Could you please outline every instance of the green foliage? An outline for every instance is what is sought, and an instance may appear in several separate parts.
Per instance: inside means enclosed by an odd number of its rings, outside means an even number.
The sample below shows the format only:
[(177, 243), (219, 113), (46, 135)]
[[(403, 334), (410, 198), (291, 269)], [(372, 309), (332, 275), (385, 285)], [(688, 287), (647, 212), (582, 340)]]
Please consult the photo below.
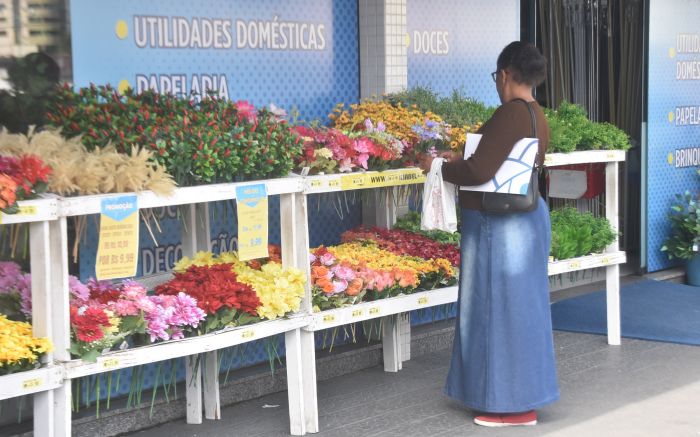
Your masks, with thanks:
[(548, 152), (553, 153), (567, 153), (576, 150), (598, 150), (602, 149), (613, 150), (626, 150), (630, 148), (629, 138), (626, 133), (610, 123), (598, 123), (590, 121), (584, 108), (578, 105), (564, 101), (560, 104), (559, 109), (555, 111), (547, 108), (544, 110), (550, 129), (550, 142)]
[(487, 106), (483, 103), (469, 97), (464, 96), (461, 91), (455, 89), (449, 97), (441, 97), (429, 88), (425, 87), (417, 87), (404, 91), (390, 94), (385, 97), (388, 101), (394, 105), (400, 103), (407, 107), (417, 106), (415, 107), (424, 112), (432, 112), (438, 115), (448, 124), (455, 127), (472, 126), (478, 123), (482, 123), (489, 119), (496, 108)]
[(93, 86), (75, 91), (67, 86), (61, 88), (51, 106), (47, 118), (53, 125), (62, 129), (63, 134), (70, 137), (80, 135), (83, 143), (90, 150), (113, 145), (119, 152), (128, 153), (134, 145), (152, 151), (156, 160), (181, 185), (237, 181), (284, 176), (293, 168), (294, 159), (301, 155), (301, 145), (297, 135), (292, 132), (287, 124), (278, 120), (275, 115), (265, 109), (257, 110), (246, 102), (232, 102), (212, 96), (206, 96), (196, 101), (148, 91), (137, 94), (130, 90), (120, 94), (108, 86)]
[(587, 255), (591, 253), (601, 253), (617, 236), (607, 219), (603, 217), (597, 218), (590, 213), (580, 213), (574, 208), (564, 208), (552, 211), (550, 215), (552, 231), (552, 240), (550, 253), (556, 260), (568, 259)]
[(397, 220), (394, 229), (399, 229), (416, 233), (423, 235), (440, 243), (460, 244), (460, 233), (458, 232), (451, 233), (446, 231), (436, 230), (425, 231), (420, 229), (420, 213), (411, 211)]
[(27, 133), (29, 126), (42, 127), (45, 123), (45, 116), (47, 104), (52, 97), (59, 79), (60, 71), (58, 65), (48, 55), (41, 53), (32, 53), (22, 58), (14, 59), (8, 67), (8, 78), (12, 88), (8, 90), (0, 90), (0, 125), (5, 126), (11, 133)]
[(700, 218), (698, 200), (697, 196), (687, 191), (683, 194), (676, 194), (676, 203), (672, 204), (671, 211), (668, 216), (671, 226), (671, 233), (668, 239), (667, 238), (660, 250), (668, 253), (669, 259), (692, 259), (697, 253), (697, 246), (700, 242)]

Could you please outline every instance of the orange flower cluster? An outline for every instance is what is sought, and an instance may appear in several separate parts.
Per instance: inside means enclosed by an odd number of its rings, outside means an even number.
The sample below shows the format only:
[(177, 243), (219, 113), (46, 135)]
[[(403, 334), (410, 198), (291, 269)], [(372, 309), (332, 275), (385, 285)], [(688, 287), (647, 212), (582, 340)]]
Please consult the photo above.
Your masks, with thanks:
[(0, 174), (0, 210), (7, 208), (15, 204), (16, 200), (16, 195), (17, 185), (14, 180), (10, 177), (4, 174)]
[(387, 133), (413, 144), (418, 141), (418, 137), (411, 127), (417, 124), (421, 124), (427, 119), (439, 122), (443, 120), (437, 115), (430, 112), (424, 113), (414, 107), (408, 108), (401, 105), (394, 106), (390, 103), (382, 100), (378, 101), (366, 100), (358, 104), (351, 104), (349, 109), (345, 109), (345, 104), (338, 104), (329, 116), (336, 128), (349, 131), (358, 130), (364, 130), (365, 119), (369, 119), (376, 124), (381, 122), (385, 125)]

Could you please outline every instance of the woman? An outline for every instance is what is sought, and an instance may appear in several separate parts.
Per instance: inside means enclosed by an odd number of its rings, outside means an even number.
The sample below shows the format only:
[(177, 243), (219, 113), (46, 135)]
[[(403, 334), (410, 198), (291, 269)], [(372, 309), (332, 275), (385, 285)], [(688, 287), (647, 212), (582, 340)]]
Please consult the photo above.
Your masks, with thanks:
[[(536, 409), (559, 398), (553, 347), (547, 269), (551, 235), (548, 208), (543, 199), (538, 198), (538, 207), (532, 212), (500, 214), (482, 212), (482, 192), (459, 191), (462, 221), (461, 264), (459, 287), (459, 306), (451, 364), (445, 392), (471, 409), (480, 412), (474, 419), (475, 423), (486, 426), (533, 425), (537, 423)], [(443, 179), (458, 185), (480, 185), (492, 178), (519, 139), (533, 136), (533, 127), (528, 105), (534, 110), (539, 144), (538, 160), (542, 163), (548, 145), (549, 131), (543, 112), (533, 97), (532, 90), (545, 79), (546, 61), (535, 46), (522, 42), (513, 42), (504, 48), (497, 60), (497, 71), (492, 74), (502, 104), (478, 132), (483, 135), (476, 152), (468, 159), (453, 155), (442, 166)], [(425, 170), (430, 169), (432, 158), (424, 156), (420, 166)]]

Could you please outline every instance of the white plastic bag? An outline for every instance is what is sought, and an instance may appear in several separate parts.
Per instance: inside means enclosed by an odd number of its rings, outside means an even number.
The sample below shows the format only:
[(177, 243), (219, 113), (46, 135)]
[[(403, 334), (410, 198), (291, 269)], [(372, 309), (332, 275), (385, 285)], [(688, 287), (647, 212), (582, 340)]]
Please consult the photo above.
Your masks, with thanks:
[(454, 184), (443, 181), (441, 169), (444, 159), (433, 159), (430, 171), (427, 175), (424, 187), (421, 221), (421, 230), (441, 230), (454, 233), (457, 229), (456, 202), (455, 195), (456, 192)]

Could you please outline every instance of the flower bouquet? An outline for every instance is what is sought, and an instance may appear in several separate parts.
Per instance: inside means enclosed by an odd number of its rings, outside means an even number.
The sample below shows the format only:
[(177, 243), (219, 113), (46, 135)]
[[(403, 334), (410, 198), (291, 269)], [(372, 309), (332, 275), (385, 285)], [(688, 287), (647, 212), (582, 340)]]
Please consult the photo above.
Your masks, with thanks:
[(37, 338), (32, 335), (32, 327), (29, 323), (9, 320), (5, 315), (0, 314), (0, 375), (4, 375), (22, 371), (31, 370), (38, 367), (42, 356), (52, 349), (52, 343), (46, 338)]
[(260, 302), (256, 307), (257, 320), (264, 319), (272, 320), (289, 314), (298, 311), (304, 294), (304, 288), (306, 281), (305, 275), (300, 270), (292, 268), (282, 268), (279, 246), (269, 244), (268, 251), (270, 256), (265, 259), (242, 262), (235, 252), (225, 252), (215, 255), (210, 252), (198, 252), (192, 260), (184, 256), (175, 266), (175, 272), (185, 272), (193, 266), (204, 267), (212, 267), (226, 265), (235, 276), (237, 282), (251, 288)]
[(27, 154), (23, 154), (18, 156), (0, 156), (0, 211), (10, 215), (20, 211), (15, 201), (31, 199), (46, 191), (48, 184), (49, 177), (52, 171), (39, 157)]
[(439, 283), (446, 285), (454, 282), (454, 270), (448, 261), (442, 258), (427, 260), (412, 256), (398, 255), (387, 250), (382, 249), (373, 241), (354, 241), (336, 246), (318, 248), (312, 251), (311, 256), (313, 302), (315, 310), (322, 310), (350, 305), (363, 301), (371, 301), (413, 292), (422, 289), (432, 288)]

